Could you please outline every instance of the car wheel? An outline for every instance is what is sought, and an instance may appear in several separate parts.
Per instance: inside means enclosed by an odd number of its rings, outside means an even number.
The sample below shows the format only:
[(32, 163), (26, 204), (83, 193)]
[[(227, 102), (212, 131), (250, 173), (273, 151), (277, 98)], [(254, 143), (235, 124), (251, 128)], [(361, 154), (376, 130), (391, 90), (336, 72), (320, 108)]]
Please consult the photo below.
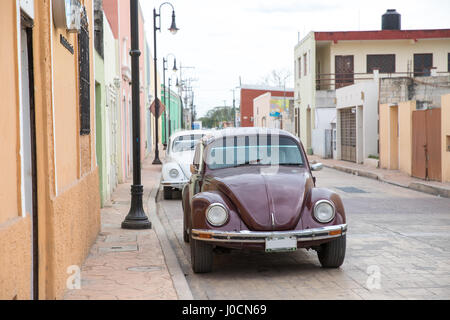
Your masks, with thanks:
[(195, 240), (190, 237), (191, 255), (191, 263), (194, 273), (208, 273), (212, 271), (213, 259), (213, 249), (212, 245), (207, 243), (203, 241)]
[(321, 245), (318, 253), (318, 257), (321, 264), (323, 268), (339, 268), (343, 263), (345, 258), (346, 248), (346, 237), (345, 235), (335, 240)]
[(170, 187), (164, 187), (164, 199), (167, 200), (171, 200), (172, 198), (172, 188)]

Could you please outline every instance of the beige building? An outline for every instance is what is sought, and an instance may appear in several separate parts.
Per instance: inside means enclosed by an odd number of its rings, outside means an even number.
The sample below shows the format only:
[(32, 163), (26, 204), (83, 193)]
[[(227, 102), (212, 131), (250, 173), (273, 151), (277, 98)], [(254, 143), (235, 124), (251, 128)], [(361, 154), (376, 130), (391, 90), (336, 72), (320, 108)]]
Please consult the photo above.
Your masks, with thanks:
[[(255, 127), (276, 128), (285, 130), (290, 132), (294, 132), (293, 111), (293, 98), (288, 96), (284, 97), (272, 96), (271, 92), (267, 92), (253, 100), (253, 122)], [(292, 94), (292, 90), (288, 92)]]
[[(0, 299), (50, 299), (61, 298), (69, 280), (79, 269), (98, 233), (100, 226), (99, 178), (95, 150), (95, 105), (93, 54), (93, 5), (91, 0), (71, 1), (6, 0), (1, 2), (0, 23), (2, 34), (0, 41), (0, 68), (4, 76), (0, 78), (0, 91), (2, 98), (2, 109), (0, 119), (0, 165), (2, 169), (2, 181), (0, 187)], [(69, 3), (75, 7), (65, 8)]]
[[(424, 77), (446, 73), (450, 70), (449, 60), (450, 54), (450, 29), (428, 30), (402, 30), (398, 28), (393, 30), (364, 31), (324, 32), (311, 32), (297, 44), (294, 51), (295, 57), (295, 103), (298, 125), (298, 134), (310, 153), (315, 153), (323, 148), (323, 139), (317, 137), (323, 136), (323, 130), (331, 130), (333, 121), (328, 122), (330, 117), (322, 115), (336, 108), (337, 101), (336, 93), (338, 89), (374, 79), (374, 70), (378, 70), (379, 78), (411, 77)], [(340, 142), (356, 148), (354, 139)], [(355, 108), (355, 105), (348, 105), (347, 108)], [(335, 121), (339, 116), (335, 113)], [(343, 130), (352, 130), (347, 127)], [(342, 104), (340, 109), (345, 109)]]
[(417, 101), (406, 101), (395, 104), (380, 104), (380, 168), (399, 170), (409, 175), (423, 179), (445, 182), (450, 182), (450, 93), (441, 97), (442, 101), (440, 107), (417, 110)]

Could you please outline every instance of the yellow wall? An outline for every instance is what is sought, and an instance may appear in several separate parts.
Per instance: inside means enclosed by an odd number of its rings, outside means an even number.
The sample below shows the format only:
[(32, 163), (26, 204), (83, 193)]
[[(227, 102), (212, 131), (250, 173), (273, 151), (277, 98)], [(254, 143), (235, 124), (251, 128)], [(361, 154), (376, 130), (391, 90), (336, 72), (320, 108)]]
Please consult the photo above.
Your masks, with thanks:
[(389, 161), (389, 169), (396, 170), (398, 169), (399, 138), (398, 135), (398, 106), (391, 106), (389, 109), (389, 154), (390, 152)]
[[(91, 86), (91, 135), (79, 136), (78, 57), (77, 36), (55, 28), (51, 16), (51, 1), (35, 1), (35, 17), (33, 31), (34, 76), (36, 129), (36, 152), (38, 203), (39, 299), (57, 299), (62, 297), (66, 288), (67, 270), (69, 266), (82, 264), (100, 229), (100, 212), (99, 181), (95, 158), (95, 104), (94, 85)], [(0, 13), (0, 26), (3, 34), (0, 40), (0, 68), (5, 76), (0, 77), (0, 93), (2, 97), (2, 115), (0, 119), (0, 136), (2, 179), (0, 186), (0, 199), (2, 206), (0, 213), (0, 299), (31, 299), (31, 221), (29, 214), (25, 219), (21, 215), (20, 168), (19, 109), (19, 83), (17, 65), (17, 18), (15, 1), (3, 1)], [(90, 24), (90, 52), (93, 53), (93, 29), (92, 0), (84, 0)], [(70, 54), (59, 42), (61, 32), (74, 47), (75, 55)], [(91, 55), (91, 84), (94, 84), (94, 74), (93, 59)]]
[(398, 108), (397, 106), (392, 106), (388, 104), (380, 104), (380, 166), (381, 168), (394, 170), (398, 169), (398, 142), (397, 138)]
[(2, 73), (0, 80), (0, 92), (2, 100), (0, 122), (0, 166), (1, 170), (0, 197), (1, 208), (0, 213), (0, 299), (30, 299), (31, 265), (31, 221), (30, 216), (22, 217), (20, 189), (21, 182), (19, 150), (20, 146), (19, 97), (19, 90), (17, 36), (17, 14), (15, 1), (3, 1), (0, 13), (0, 29), (2, 33), (0, 40), (0, 69)]
[(398, 104), (398, 108), (399, 112), (398, 116), (399, 128), (399, 154), (398, 158), (399, 164), (399, 170), (408, 174), (411, 175), (412, 169), (412, 113), (416, 108), (416, 101), (408, 101), (406, 102), (402, 102)]
[(441, 114), (442, 146), (442, 182), (450, 182), (450, 150), (448, 150), (448, 144), (450, 144), (450, 128), (450, 94), (449, 94), (442, 96)]
[(0, 216), (0, 225), (5, 222), (20, 215), (20, 197), (17, 196), (20, 189), (20, 183), (19, 176), (20, 164), (17, 160), (20, 140), (18, 135), (20, 130), (18, 108), (18, 93), (17, 44), (17, 23), (15, 6), (15, 2), (11, 1), (5, 1), (2, 5), (0, 12), (0, 29), (2, 33), (0, 49), (0, 68), (2, 75), (0, 78), (1, 97), (2, 103), (0, 121), (0, 145), (1, 149), (0, 158), (2, 183), (0, 183), (0, 201), (1, 205)]
[(389, 117), (388, 113), (389, 105), (387, 104), (380, 104), (379, 111), (379, 119), (380, 125), (379, 132), (380, 160), (380, 168), (387, 169), (389, 166), (389, 128), (387, 125), (389, 122)]

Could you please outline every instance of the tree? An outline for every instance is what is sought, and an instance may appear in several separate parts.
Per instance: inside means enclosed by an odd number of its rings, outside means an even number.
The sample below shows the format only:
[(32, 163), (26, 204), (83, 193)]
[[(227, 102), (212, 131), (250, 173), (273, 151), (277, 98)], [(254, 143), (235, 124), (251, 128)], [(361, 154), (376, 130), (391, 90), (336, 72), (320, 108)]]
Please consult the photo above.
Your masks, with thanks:
[(287, 69), (281, 69), (277, 70), (273, 69), (269, 74), (262, 78), (261, 82), (260, 83), (261, 85), (277, 87), (281, 87), (288, 86), (287, 84), (289, 79), (292, 75), (292, 72)]
[(206, 116), (203, 117), (198, 120), (203, 122), (202, 123), (203, 127), (208, 128), (218, 128), (221, 126), (222, 122), (233, 122), (234, 120), (234, 116), (233, 109), (232, 107), (228, 107), (220, 106), (221, 107), (216, 107), (212, 109), (207, 112)]

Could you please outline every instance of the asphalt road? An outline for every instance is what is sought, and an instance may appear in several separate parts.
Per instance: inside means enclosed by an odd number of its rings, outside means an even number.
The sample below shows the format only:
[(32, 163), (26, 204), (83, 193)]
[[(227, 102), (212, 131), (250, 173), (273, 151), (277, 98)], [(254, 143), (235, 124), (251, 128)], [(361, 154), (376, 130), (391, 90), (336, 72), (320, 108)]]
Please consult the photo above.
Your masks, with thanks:
[(185, 274), (195, 299), (381, 299), (450, 299), (450, 199), (433, 196), (366, 178), (355, 176), (326, 168), (316, 174), (319, 187), (331, 188), (342, 196), (346, 210), (348, 223), (347, 248), (346, 260), (340, 269), (321, 269), (316, 252), (301, 249), (293, 253), (265, 253), (236, 251), (215, 254), (213, 273), (194, 275), (190, 266), (190, 247), (182, 241), (182, 209), (180, 200), (165, 201), (160, 198), (158, 204), (158, 214)]

